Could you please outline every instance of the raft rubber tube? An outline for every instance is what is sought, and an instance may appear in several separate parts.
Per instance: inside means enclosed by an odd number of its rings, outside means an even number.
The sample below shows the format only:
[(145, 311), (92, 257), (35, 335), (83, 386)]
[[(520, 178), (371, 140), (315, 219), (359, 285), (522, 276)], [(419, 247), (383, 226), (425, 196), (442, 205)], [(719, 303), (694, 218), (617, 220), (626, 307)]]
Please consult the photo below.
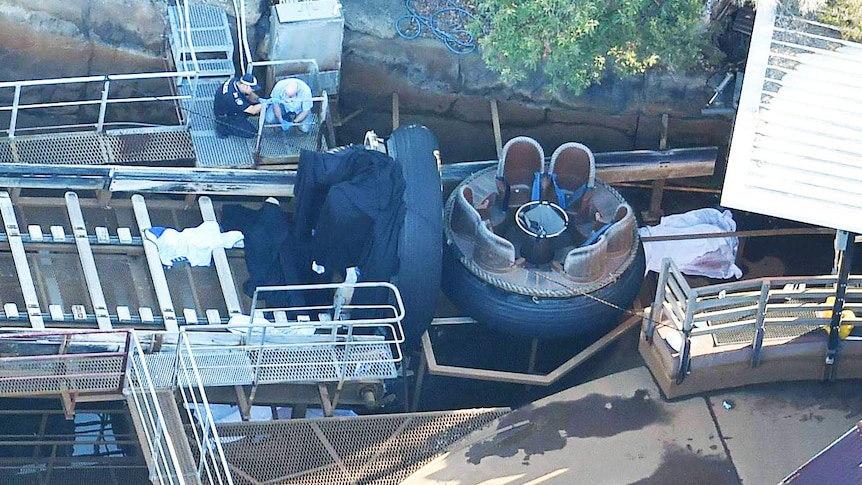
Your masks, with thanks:
[(405, 308), (405, 317), (402, 323), (405, 334), (405, 348), (419, 348), (421, 336), (433, 320), (441, 285), (443, 238), (443, 207), (442, 186), (439, 165), (439, 145), (435, 136), (425, 126), (409, 125), (396, 129), (386, 141), (388, 154), (401, 164), (405, 185), (404, 197), (406, 205), (405, 220), (398, 246), (399, 258), (399, 270), (391, 281), (400, 291)]
[(638, 247), (634, 259), (618, 279), (590, 293), (564, 298), (552, 298), (534, 297), (508, 292), (485, 282), (465, 268), (449, 244), (444, 246), (443, 273), (443, 291), (461, 310), (489, 328), (506, 334), (543, 339), (572, 338), (596, 339), (614, 328), (624, 310), (628, 310), (641, 288), (645, 272), (645, 257), (642, 245), (638, 239)]

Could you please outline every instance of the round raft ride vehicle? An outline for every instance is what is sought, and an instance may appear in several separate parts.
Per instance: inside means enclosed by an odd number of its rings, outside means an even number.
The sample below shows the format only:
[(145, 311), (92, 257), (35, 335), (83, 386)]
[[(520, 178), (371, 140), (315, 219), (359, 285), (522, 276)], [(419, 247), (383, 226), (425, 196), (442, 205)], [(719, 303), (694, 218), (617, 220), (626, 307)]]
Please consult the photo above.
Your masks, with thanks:
[(505, 144), (498, 166), (471, 175), (456, 187), (445, 205), (443, 283), (444, 292), (464, 312), (493, 329), (510, 334), (540, 338), (596, 338), (614, 327), (622, 311), (630, 307), (643, 282), (645, 261), (632, 208), (615, 189), (595, 178), (595, 160), (590, 148), (575, 142), (563, 144), (554, 152), (546, 169), (543, 148), (530, 137), (516, 137)]

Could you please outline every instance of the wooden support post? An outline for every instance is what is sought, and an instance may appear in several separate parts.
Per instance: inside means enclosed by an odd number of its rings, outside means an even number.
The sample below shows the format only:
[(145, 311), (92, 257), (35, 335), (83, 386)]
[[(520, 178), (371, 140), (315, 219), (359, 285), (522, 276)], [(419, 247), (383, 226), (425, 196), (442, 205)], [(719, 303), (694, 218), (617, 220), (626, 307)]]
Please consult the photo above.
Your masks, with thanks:
[(64, 411), (65, 418), (68, 420), (73, 420), (75, 416), (75, 411), (76, 397), (75, 393), (66, 391), (61, 393), (61, 397)]
[[(529, 358), (528, 365), (527, 374), (534, 374), (535, 372), (536, 362), (537, 356), (539, 339), (534, 337), (532, 338)], [(530, 385), (526, 385), (524, 390), (528, 390), (532, 387)]]
[(306, 417), (307, 411), (307, 404), (294, 404), (291, 409), (291, 414), (290, 419), (302, 419)]
[(246, 395), (243, 387), (239, 385), (235, 385), (234, 388), (236, 395), (237, 399), (237, 403), (241, 417), (242, 421), (250, 421), (251, 402)]
[(495, 141), (495, 145), (497, 154), (498, 161), (502, 158), (502, 139), (500, 123), (499, 116), (498, 107), (496, 99), (491, 99), (490, 103), (492, 120), (492, 124)]
[(762, 354), (762, 344), (765, 333), (764, 327), (766, 307), (768, 302), (771, 285), (770, 280), (764, 280), (761, 286), (761, 293), (758, 305), (755, 324), (755, 334), (752, 341), (752, 352), (751, 367), (754, 368), (760, 365)]
[(113, 192), (107, 189), (102, 190), (97, 190), (97, 203), (102, 207), (107, 207), (112, 199)]
[[(663, 214), (661, 206), (666, 179), (658, 179), (653, 181), (649, 210), (642, 213), (643, 222), (657, 222)], [(662, 129), (659, 149), (662, 151), (667, 150), (668, 114), (663, 114), (661, 119)]]
[(317, 384), (324, 416), (328, 417), (332, 417), (334, 414), (334, 408), (330, 399), (328, 389), (325, 383), (319, 383)]
[[(415, 374), (416, 381), (412, 398), (412, 402), (410, 406), (410, 412), (415, 412), (418, 410), (424, 377), (426, 372), (427, 364), (425, 353), (421, 351), (420, 358)], [(423, 340), (427, 339), (431, 343), (427, 331), (422, 336)]]
[(393, 93), (392, 98), (392, 131), (395, 131), (400, 125), (400, 116), (399, 97), (397, 93)]

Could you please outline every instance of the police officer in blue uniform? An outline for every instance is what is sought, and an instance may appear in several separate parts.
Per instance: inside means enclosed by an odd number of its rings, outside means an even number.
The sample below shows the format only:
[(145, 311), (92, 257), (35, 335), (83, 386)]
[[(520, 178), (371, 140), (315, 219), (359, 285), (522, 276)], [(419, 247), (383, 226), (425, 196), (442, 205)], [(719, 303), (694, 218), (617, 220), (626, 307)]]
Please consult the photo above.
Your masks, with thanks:
[(220, 88), (216, 90), (213, 107), (215, 118), (216, 133), (221, 137), (234, 136), (246, 138), (254, 138), (257, 133), (257, 128), (247, 120), (248, 116), (260, 114), (264, 105), (260, 103), (260, 98), (256, 93), (260, 88), (255, 77), (251, 74), (246, 74), (238, 78), (234, 77), (225, 82)]

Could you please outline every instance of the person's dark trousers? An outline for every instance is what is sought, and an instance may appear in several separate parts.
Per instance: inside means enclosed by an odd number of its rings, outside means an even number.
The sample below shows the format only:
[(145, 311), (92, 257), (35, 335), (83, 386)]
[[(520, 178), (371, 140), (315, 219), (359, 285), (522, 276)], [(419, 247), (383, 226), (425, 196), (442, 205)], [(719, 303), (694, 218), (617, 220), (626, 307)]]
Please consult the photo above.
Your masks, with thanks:
[(245, 138), (254, 138), (257, 133), (257, 129), (252, 123), (248, 121), (247, 117), (242, 115), (237, 115), (233, 116), (220, 116), (216, 117), (216, 131), (219, 136), (235, 136)]

